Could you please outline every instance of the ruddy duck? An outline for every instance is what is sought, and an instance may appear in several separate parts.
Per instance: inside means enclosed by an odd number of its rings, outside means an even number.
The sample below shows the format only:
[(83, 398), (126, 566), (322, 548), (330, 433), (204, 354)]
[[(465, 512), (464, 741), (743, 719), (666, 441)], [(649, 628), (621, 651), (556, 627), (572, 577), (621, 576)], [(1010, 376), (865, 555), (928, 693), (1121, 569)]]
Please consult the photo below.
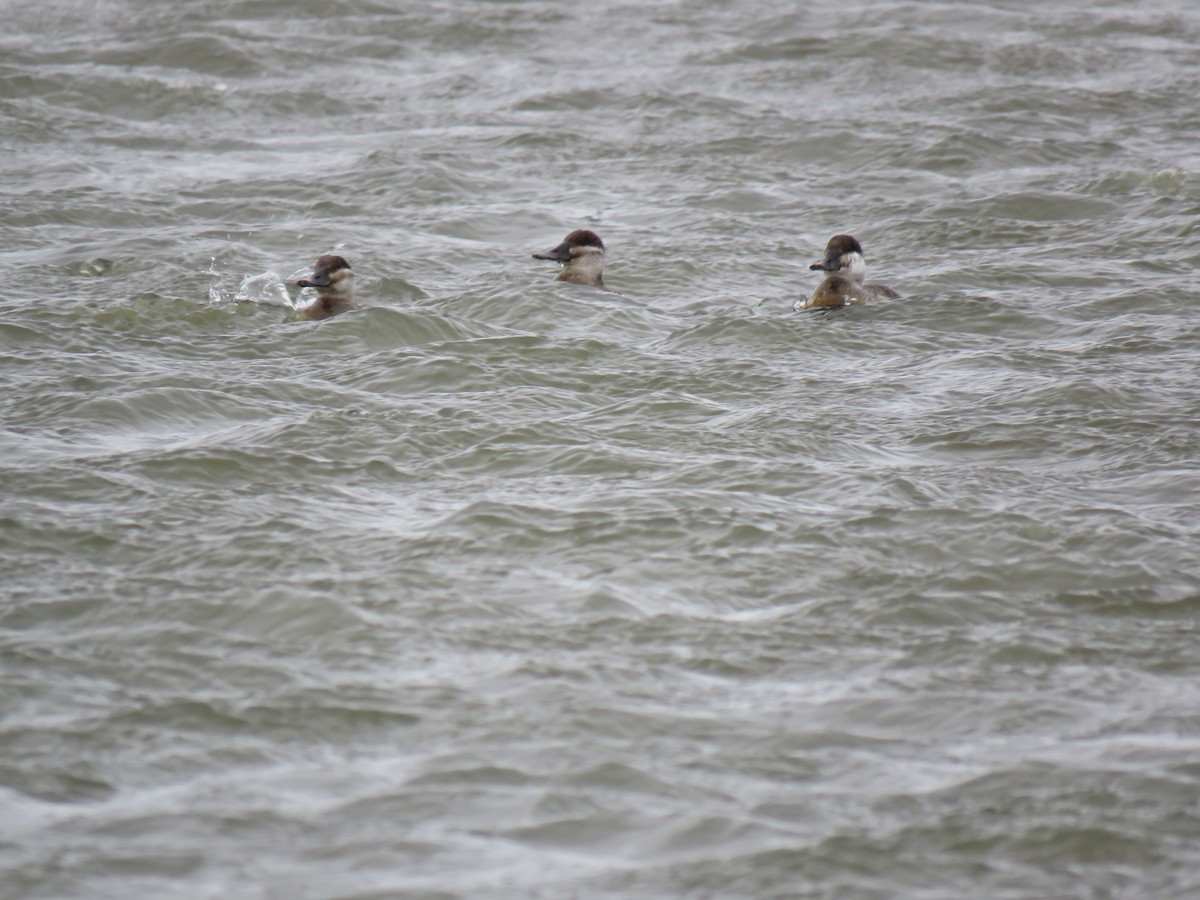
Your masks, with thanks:
[(809, 266), (810, 270), (825, 271), (826, 276), (811, 297), (807, 300), (796, 300), (794, 310), (821, 308), (833, 308), (875, 300), (900, 297), (897, 292), (886, 286), (862, 283), (866, 268), (862, 248), (858, 241), (850, 235), (840, 234), (831, 238), (826, 246), (824, 259)]
[(599, 236), (589, 230), (574, 230), (559, 245), (547, 252), (532, 254), (533, 258), (557, 261), (562, 264), (562, 269), (555, 280), (604, 288), (602, 274), (606, 258), (604, 245)]
[(353, 274), (349, 265), (343, 257), (336, 255), (323, 255), (317, 260), (312, 274), (296, 283), (300, 287), (313, 287), (317, 289), (318, 295), (317, 299), (298, 314), (301, 319), (312, 320), (319, 320), (331, 317), (347, 311), (359, 308), (354, 298)]

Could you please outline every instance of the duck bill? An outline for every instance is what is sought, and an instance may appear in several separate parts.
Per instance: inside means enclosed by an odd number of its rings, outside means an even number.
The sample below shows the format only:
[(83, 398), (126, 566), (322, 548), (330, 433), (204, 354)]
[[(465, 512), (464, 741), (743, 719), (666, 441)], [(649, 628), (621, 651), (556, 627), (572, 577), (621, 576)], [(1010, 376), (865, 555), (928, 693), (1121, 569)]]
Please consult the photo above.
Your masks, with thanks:
[(328, 270), (323, 267), (318, 267), (309, 277), (299, 280), (296, 284), (300, 287), (306, 287), (321, 288), (330, 286), (331, 282)]
[(532, 254), (533, 258), (538, 259), (555, 261), (560, 263), (565, 262), (571, 259), (571, 248), (565, 241), (551, 250), (546, 252)]
[(841, 267), (840, 262), (837, 258), (827, 257), (826, 258), (809, 266), (809, 270), (832, 272), (838, 271)]

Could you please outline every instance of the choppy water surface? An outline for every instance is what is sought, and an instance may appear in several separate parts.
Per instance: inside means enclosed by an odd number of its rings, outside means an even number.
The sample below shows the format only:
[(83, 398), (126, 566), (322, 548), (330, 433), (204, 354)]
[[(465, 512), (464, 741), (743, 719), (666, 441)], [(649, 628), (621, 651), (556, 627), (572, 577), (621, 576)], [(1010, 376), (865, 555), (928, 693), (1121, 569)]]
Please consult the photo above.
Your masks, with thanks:
[[(922, 3), (498, 3), (64, 2), (5, 6), (0, 62), (3, 605), (0, 614), (0, 893), (7, 897), (1193, 897), (1200, 891), (1200, 341), (1199, 12), (1192, 2)], [(875, 278), (902, 291), (904, 300), (822, 315), (791, 312), (829, 235), (845, 230), (862, 240)], [(328, 251), (352, 260), (365, 310), (321, 323), (298, 323), (277, 306), (279, 286)], [(554, 266), (529, 258), (580, 226), (606, 238), (612, 293), (553, 282)]]

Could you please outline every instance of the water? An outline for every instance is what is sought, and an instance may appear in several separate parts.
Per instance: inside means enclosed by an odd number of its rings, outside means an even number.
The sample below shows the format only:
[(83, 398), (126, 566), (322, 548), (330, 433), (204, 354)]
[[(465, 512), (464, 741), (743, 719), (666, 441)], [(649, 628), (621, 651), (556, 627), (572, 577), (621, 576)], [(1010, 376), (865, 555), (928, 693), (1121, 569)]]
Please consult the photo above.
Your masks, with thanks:
[[(6, 5), (0, 57), (0, 291), (3, 598), (0, 616), (0, 895), (7, 897), (506, 897), (1167, 898), (1200, 894), (1200, 506), (1198, 289), (1200, 14), (1191, 3), (591, 3), (115, 3)], [(792, 313), (828, 237), (845, 230), (863, 242), (873, 276), (905, 299), (832, 313)], [(279, 287), (328, 251), (352, 261), (365, 310), (321, 323), (294, 322)], [(529, 258), (582, 226), (606, 239), (612, 294), (553, 282), (554, 266)]]

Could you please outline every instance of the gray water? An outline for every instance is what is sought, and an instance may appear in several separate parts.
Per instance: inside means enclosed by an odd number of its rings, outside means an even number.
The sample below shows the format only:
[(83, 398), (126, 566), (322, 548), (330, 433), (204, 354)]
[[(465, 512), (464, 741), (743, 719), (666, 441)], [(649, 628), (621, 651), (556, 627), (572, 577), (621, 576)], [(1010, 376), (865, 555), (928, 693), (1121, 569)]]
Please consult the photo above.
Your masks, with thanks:
[[(1200, 289), (1200, 9), (1192, 2), (592, 2), (52, 2), (0, 5), (0, 340), (1, 344), (0, 895), (6, 897), (355, 898), (1175, 898), (1200, 896)], [(856, 234), (877, 279), (904, 299), (827, 313), (793, 313), (828, 237)], [(296, 322), (281, 287), (330, 251), (351, 260), (364, 310), (319, 323)], [(529, 258), (582, 226), (606, 239), (610, 292), (554, 282), (554, 265)]]

